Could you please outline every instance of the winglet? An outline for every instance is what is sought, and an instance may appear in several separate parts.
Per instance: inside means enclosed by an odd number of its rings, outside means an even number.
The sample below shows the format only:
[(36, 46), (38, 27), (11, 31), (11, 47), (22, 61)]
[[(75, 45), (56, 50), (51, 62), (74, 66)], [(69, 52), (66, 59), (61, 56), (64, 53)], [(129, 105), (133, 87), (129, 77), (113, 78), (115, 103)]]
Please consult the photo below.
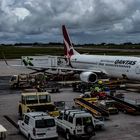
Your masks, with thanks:
[(9, 65), (4, 54), (4, 52), (2, 52), (2, 55), (4, 60), (6, 64), (6, 65), (10, 66)]

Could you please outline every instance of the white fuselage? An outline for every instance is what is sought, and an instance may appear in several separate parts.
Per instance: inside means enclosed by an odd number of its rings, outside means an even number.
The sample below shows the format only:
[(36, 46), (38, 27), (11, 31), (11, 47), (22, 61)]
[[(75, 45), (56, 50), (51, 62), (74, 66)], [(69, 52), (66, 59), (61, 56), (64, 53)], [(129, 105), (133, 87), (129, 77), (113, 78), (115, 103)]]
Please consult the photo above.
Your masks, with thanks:
[(110, 77), (123, 78), (125, 76), (129, 79), (136, 80), (140, 81), (140, 58), (138, 57), (120, 56), (115, 56), (97, 55), (72, 55), (70, 59), (71, 66), (74, 68), (83, 69), (87, 69), (87, 71), (91, 71), (93, 68), (93, 72), (95, 70), (99, 70), (105, 73)]

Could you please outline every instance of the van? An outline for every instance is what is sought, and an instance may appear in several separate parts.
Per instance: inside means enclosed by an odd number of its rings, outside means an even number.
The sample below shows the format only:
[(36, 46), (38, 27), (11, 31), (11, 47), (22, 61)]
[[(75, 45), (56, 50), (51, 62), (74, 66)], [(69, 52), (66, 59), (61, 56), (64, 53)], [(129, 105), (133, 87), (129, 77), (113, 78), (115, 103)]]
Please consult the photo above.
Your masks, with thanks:
[(28, 139), (28, 140), (35, 139), (33, 140), (40, 139), (51, 139), (49, 138), (57, 139), (58, 137), (55, 121), (55, 119), (47, 114), (48, 113), (40, 112), (32, 112), (28, 113), (25, 113), (23, 119), (18, 121), (19, 131), (25, 135)]

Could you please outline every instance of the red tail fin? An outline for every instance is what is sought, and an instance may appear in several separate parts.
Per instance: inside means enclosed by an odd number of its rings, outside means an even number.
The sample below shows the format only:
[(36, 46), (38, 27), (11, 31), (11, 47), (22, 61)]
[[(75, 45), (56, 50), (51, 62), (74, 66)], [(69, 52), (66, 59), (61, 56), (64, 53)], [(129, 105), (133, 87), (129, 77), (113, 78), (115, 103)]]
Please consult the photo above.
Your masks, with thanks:
[(74, 50), (74, 49), (71, 41), (66, 28), (65, 25), (62, 25), (62, 29), (64, 40), (64, 55), (68, 58), (75, 54), (77, 54), (79, 53)]

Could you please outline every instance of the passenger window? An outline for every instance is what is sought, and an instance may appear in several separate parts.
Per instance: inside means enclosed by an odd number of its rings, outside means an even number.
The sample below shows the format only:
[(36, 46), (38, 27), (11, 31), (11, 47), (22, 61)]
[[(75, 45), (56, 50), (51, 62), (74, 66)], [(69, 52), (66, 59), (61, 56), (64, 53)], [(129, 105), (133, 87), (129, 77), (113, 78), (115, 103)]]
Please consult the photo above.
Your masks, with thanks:
[(36, 120), (35, 125), (36, 128), (41, 128), (54, 127), (55, 126), (55, 122), (54, 119), (43, 119), (41, 120)]
[(69, 120), (67, 120), (71, 123), (73, 123), (73, 117), (69, 116)]
[(61, 116), (58, 116), (57, 118), (62, 120), (63, 116), (59, 115)]
[(22, 103), (25, 104), (25, 98), (26, 97), (22, 96)]
[(26, 103), (29, 104), (33, 104), (38, 103), (38, 100), (36, 95), (29, 95), (31, 96), (26, 96)]
[(76, 118), (76, 126), (81, 126), (82, 124), (82, 118)]
[(50, 95), (40, 95), (39, 97), (39, 101), (40, 103), (44, 103), (51, 102)]
[(11, 78), (11, 82), (12, 81), (16, 80), (16, 76), (14, 76)]
[(24, 124), (25, 122), (28, 126), (29, 120), (29, 118), (26, 114), (24, 121)]
[(66, 114), (64, 114), (64, 120), (67, 120), (68, 119), (68, 115)]

